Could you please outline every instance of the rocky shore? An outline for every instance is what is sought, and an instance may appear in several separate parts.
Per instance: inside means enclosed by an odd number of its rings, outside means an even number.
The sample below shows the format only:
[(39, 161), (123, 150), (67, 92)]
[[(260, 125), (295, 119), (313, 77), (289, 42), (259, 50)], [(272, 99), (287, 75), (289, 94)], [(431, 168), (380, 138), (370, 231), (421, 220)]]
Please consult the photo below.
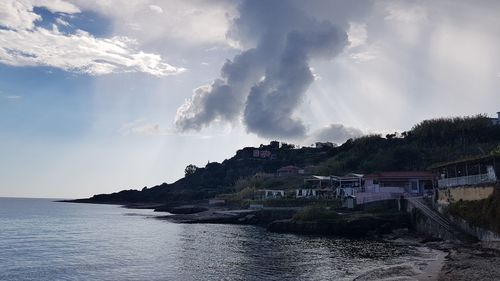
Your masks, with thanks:
[(441, 242), (439, 243), (428, 243), (428, 246), (437, 249), (444, 251), (448, 253), (445, 259), (444, 265), (441, 270), (439, 277), (439, 281), (460, 281), (473, 280), (490, 281), (499, 280), (500, 272), (500, 250), (484, 247), (479, 243), (467, 245), (468, 244), (456, 244), (445, 242)]
[(353, 213), (340, 214), (338, 218), (330, 220), (323, 220), (303, 221), (291, 219), (274, 221), (267, 226), (268, 230), (275, 232), (302, 234), (309, 234), (335, 236), (358, 238), (359, 237), (371, 237), (375, 235), (387, 234), (397, 229), (410, 228), (409, 220), (406, 214), (398, 213), (371, 213), (357, 212)]
[(289, 219), (298, 211), (294, 208), (278, 208), (259, 210), (250, 210), (246, 209), (240, 210), (232, 210), (217, 208), (212, 208), (201, 212), (179, 214), (174, 214), (158, 217), (167, 220), (177, 223), (210, 223), (233, 224), (240, 224), (266, 226), (274, 221), (278, 220)]

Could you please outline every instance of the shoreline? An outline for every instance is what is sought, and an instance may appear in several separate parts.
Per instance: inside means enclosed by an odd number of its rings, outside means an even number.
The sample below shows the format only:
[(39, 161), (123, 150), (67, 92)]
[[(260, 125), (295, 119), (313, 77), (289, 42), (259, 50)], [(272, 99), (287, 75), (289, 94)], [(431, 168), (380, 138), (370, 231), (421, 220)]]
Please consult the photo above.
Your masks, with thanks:
[(444, 266), (446, 257), (448, 256), (448, 253), (444, 251), (430, 248), (433, 252), (434, 251), (436, 255), (435, 260), (431, 261), (430, 262), (421, 273), (414, 277), (418, 280), (421, 281), (427, 280), (432, 281), (438, 281), (442, 270)]
[[(409, 266), (401, 265), (386, 269), (376, 270), (372, 272), (368, 272), (353, 280), (375, 280), (369, 278), (370, 274), (375, 274), (390, 278), (394, 277), (400, 272), (411, 271), (412, 273), (405, 272), (402, 277), (410, 278), (404, 280), (428, 280), (451, 281), (482, 280), (489, 281), (498, 280), (497, 276), (500, 276), (500, 267), (495, 265), (500, 264), (500, 250), (484, 247), (481, 243), (477, 243), (469, 245), (464, 243), (459, 243), (447, 241), (427, 242), (421, 242), (427, 238), (417, 233), (406, 233), (397, 238), (385, 240), (388, 242), (399, 243), (408, 243), (408, 246), (413, 246), (426, 248), (433, 252), (434, 257), (423, 261), (420, 268), (413, 268)], [(192, 219), (193, 217), (202, 216), (204, 214), (170, 214), (166, 211), (164, 216), (157, 216), (157, 219), (162, 219), (174, 223), (211, 223), (234, 224), (245, 224), (243, 223), (235, 223), (234, 210), (229, 210), (226, 208), (219, 208), (215, 207), (207, 212), (209, 216), (204, 219)], [(135, 209), (154, 209), (166, 205), (159, 203), (144, 203), (128, 204), (113, 202), (106, 203), (100, 202), (91, 202), (57, 201), (67, 203), (83, 203), (113, 205), (119, 205), (124, 208)], [(253, 211), (247, 210), (244, 214), (242, 217), (252, 215)], [(210, 215), (221, 216), (227, 220), (218, 218), (214, 219)], [(500, 249), (500, 242), (496, 247)]]

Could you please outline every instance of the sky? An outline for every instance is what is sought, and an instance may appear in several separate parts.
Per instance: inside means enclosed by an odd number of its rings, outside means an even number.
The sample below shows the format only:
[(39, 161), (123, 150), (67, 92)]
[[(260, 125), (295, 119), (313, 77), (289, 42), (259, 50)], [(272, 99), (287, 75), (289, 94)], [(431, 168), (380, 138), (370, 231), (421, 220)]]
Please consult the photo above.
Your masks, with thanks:
[(438, 1), (242, 0), (2, 0), (0, 4), (0, 196), (59, 198), (77, 198), (176, 181), (183, 176), (185, 165), (200, 165), (229, 158), (240, 148), (278, 140), (307, 146), (316, 141), (331, 141), (337, 143), (366, 134), (409, 130), (416, 123), (429, 118), (482, 114), (495, 115), (500, 109), (500, 1)]

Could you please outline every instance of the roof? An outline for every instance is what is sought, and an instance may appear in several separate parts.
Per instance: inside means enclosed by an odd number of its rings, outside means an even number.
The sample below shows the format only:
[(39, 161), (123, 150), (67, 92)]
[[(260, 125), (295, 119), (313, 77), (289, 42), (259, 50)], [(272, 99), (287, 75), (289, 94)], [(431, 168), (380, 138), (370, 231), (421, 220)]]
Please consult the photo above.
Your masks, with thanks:
[(290, 165), (288, 166), (282, 167), (277, 170), (279, 171), (294, 170), (300, 170), (300, 168), (296, 166)]
[(330, 177), (328, 176), (319, 176), (313, 175), (312, 178), (319, 180), (330, 180)]
[(354, 173), (349, 173), (344, 176), (345, 177), (356, 177), (361, 178), (365, 175), (362, 174)]
[(471, 156), (467, 157), (457, 160), (446, 162), (437, 163), (430, 166), (429, 169), (434, 169), (451, 165), (456, 164), (479, 161), (484, 160), (488, 160), (496, 158), (500, 158), (500, 156), (496, 155), (482, 155), (478, 156)]
[(411, 178), (435, 178), (436, 174), (432, 172), (428, 171), (390, 171), (388, 172), (384, 172), (369, 174), (365, 175), (365, 178), (372, 178), (370, 179), (376, 178), (380, 179), (381, 178), (394, 178), (398, 179)]

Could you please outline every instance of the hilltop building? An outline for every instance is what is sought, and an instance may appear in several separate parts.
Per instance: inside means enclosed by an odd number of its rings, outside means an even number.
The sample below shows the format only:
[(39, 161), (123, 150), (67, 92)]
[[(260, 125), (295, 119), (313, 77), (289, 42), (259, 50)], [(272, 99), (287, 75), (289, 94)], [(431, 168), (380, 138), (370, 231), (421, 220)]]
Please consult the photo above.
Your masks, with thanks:
[(267, 150), (265, 150), (255, 149), (253, 152), (253, 157), (256, 158), (271, 158), (272, 154), (271, 151)]
[(493, 125), (500, 125), (500, 112), (497, 112), (497, 117), (495, 118), (490, 118), (491, 121)]
[(315, 144), (315, 148), (321, 149), (324, 148), (333, 148), (337, 146), (337, 144), (330, 142), (316, 142)]
[(296, 166), (290, 165), (278, 169), (277, 172), (277, 176), (280, 177), (292, 176), (294, 175), (303, 174), (304, 172), (304, 170)]

